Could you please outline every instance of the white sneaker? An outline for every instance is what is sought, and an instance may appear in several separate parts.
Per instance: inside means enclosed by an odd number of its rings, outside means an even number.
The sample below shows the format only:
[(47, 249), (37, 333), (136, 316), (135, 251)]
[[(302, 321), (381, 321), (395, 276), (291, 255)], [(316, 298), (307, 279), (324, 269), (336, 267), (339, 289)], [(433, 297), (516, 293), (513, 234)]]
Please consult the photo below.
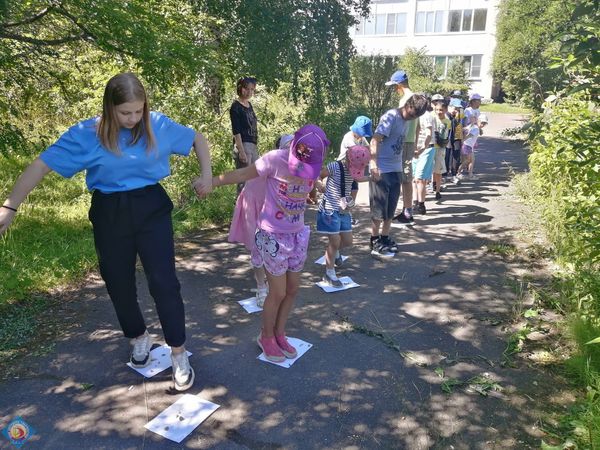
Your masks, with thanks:
[(142, 368), (148, 366), (151, 360), (150, 356), (150, 352), (152, 345), (152, 339), (147, 330), (146, 330), (143, 335), (133, 339), (132, 338), (130, 342), (133, 347), (132, 352), (130, 357), (130, 361), (133, 367), (138, 368)]
[(175, 388), (178, 391), (184, 391), (190, 388), (194, 384), (195, 374), (193, 369), (190, 365), (186, 351), (184, 350), (183, 352), (175, 354), (171, 352), (171, 357), (173, 374), (172, 376)]
[(258, 307), (262, 308), (264, 305), (265, 300), (268, 293), (268, 288), (266, 287), (264, 288), (257, 288), (256, 293), (256, 303)]

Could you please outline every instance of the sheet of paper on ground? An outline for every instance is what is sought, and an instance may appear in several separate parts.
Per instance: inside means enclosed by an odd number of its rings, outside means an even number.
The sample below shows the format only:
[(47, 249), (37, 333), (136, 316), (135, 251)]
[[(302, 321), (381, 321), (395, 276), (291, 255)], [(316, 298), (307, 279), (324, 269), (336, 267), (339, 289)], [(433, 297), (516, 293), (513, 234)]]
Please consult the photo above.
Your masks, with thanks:
[(260, 360), (286, 368), (289, 368), (312, 347), (312, 344), (301, 340), (297, 338), (287, 337), (289, 343), (296, 349), (297, 353), (297, 357), (293, 359), (286, 359), (285, 361), (280, 363), (269, 361), (266, 359), (264, 353), (261, 353), (258, 357)]
[[(315, 260), (315, 264), (324, 265), (325, 265), (325, 256), (323, 256)], [(342, 261), (345, 262), (348, 258), (348, 256), (342, 255)]]
[(185, 394), (144, 426), (145, 428), (175, 442), (179, 443), (189, 435), (194, 429), (214, 412), (221, 405), (218, 405), (191, 394)]
[(237, 302), (249, 313), (253, 313), (262, 311), (263, 309), (256, 305), (256, 297), (252, 297), (247, 299), (239, 301)]
[[(166, 343), (161, 346), (153, 349), (150, 353), (151, 363), (147, 366), (143, 368), (135, 368), (130, 362), (126, 364), (131, 368), (147, 378), (150, 378), (170, 367), (172, 364), (170, 356), (171, 352), (170, 348)], [(192, 355), (192, 353), (186, 350), (188, 357)]]
[(330, 286), (326, 283), (322, 281), (315, 284), (320, 287), (324, 290), (324, 291), (328, 293), (341, 291), (360, 286), (360, 285), (356, 283), (349, 277), (340, 277), (339, 279), (345, 286), (338, 288)]

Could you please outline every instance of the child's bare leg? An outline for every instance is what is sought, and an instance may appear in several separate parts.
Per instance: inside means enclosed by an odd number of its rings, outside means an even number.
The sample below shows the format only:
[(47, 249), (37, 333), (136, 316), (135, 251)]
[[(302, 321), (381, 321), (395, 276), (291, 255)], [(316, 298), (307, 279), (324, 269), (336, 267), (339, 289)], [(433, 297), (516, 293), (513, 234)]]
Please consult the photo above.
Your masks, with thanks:
[(353, 243), (353, 234), (350, 230), (349, 232), (341, 232), (340, 235), (340, 242), (339, 249), (352, 247)]
[(442, 174), (438, 173), (434, 173), (433, 176), (433, 181), (435, 185), (435, 191), (439, 193), (441, 189), (441, 186)]
[(471, 156), (470, 154), (470, 160), (468, 168), (469, 175), (473, 175), (474, 163), (475, 159), (473, 153)]
[(286, 274), (278, 276), (273, 275), (266, 271), (266, 274), (269, 285), (269, 292), (264, 303), (262, 317), (262, 336), (266, 338), (273, 338), (273, 331), (275, 328), (278, 314), (281, 304), (286, 296), (287, 288), (287, 279)]
[(253, 267), (254, 275), (257, 287), (257, 288), (261, 289), (262, 288), (266, 288), (265, 271), (264, 266), (260, 266), (262, 267)]
[(377, 219), (372, 219), (372, 228), (371, 235), (373, 236), (377, 236), (379, 235), (380, 227), (382, 221)]
[(281, 336), (285, 334), (285, 330), (287, 321), (299, 289), (301, 272), (290, 272), (288, 271), (285, 276), (286, 278), (286, 293), (283, 299), (280, 303), (276, 316), (276, 321), (273, 330), (277, 336)]
[(419, 186), (419, 182), (417, 179), (413, 179), (413, 187), (412, 194), (413, 202), (417, 201), (417, 202), (419, 201), (418, 192)]
[(417, 201), (420, 203), (424, 203), (426, 196), (426, 180), (420, 179), (418, 180), (417, 181)]
[(341, 239), (339, 234), (335, 235), (328, 235), (329, 243), (326, 249), (326, 269), (333, 269), (334, 267), (335, 259), (337, 251), (340, 249), (340, 245)]

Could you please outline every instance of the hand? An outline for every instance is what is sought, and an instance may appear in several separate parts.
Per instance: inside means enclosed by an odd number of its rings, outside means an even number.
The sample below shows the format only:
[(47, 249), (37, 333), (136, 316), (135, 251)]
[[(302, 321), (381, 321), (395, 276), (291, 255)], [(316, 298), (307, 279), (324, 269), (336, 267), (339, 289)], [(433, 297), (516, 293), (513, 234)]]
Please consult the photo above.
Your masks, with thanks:
[(372, 176), (373, 181), (379, 181), (381, 177), (378, 167), (372, 167), (370, 170), (371, 178)]
[(244, 150), (240, 150), (242, 151), (238, 151), (238, 157), (241, 163), (246, 164), (248, 163), (248, 159), (246, 154)]
[(206, 179), (206, 180), (201, 177), (199, 177), (192, 182), (192, 186), (196, 193), (197, 197), (201, 199), (205, 197), (212, 191), (213, 187), (211, 178)]
[(315, 183), (315, 188), (316, 188), (318, 192), (324, 193), (325, 191), (325, 186), (323, 182), (319, 180), (318, 179)]
[(2, 235), (8, 228), (12, 222), (16, 214), (16, 212), (6, 208), (0, 208), (0, 235)]

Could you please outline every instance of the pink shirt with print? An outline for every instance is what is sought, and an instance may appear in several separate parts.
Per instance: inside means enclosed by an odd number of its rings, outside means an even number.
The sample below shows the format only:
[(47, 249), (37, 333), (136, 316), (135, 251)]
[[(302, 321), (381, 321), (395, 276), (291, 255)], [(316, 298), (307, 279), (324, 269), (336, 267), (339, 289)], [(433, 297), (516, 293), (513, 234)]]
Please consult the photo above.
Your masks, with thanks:
[(266, 192), (265, 201), (259, 218), (259, 227), (266, 231), (276, 233), (295, 233), (301, 231), (304, 226), (304, 213), (306, 206), (306, 198), (314, 185), (314, 180), (309, 180), (291, 175), (288, 166), (288, 150), (284, 149), (272, 150), (257, 160), (255, 164), (259, 176), (266, 177)]

